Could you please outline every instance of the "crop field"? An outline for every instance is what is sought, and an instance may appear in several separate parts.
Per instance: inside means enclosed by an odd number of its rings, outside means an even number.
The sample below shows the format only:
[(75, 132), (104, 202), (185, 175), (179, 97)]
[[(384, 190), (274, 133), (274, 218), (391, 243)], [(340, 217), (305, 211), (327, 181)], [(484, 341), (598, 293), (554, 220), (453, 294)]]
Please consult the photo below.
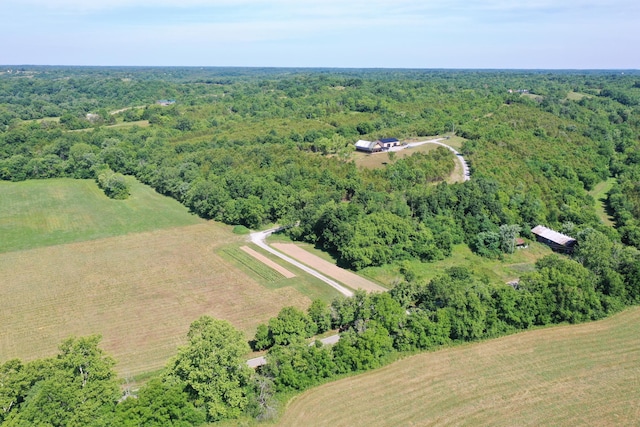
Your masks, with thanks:
[(469, 425), (515, 426), (637, 425), (640, 414), (640, 308), (636, 307), (602, 321), (578, 325), (556, 327), (526, 332), (498, 339), (421, 354), (399, 361), (381, 369), (327, 384), (308, 391), (291, 401), (278, 425), (349, 426), (357, 425), (380, 426)]
[(72, 335), (102, 334), (102, 347), (118, 361), (117, 370), (125, 376), (160, 368), (185, 339), (189, 324), (203, 314), (227, 320), (251, 336), (257, 325), (276, 315), (282, 307), (290, 305), (305, 309), (311, 300), (292, 285), (301, 278), (282, 279), (277, 287), (264, 286), (241, 267), (217, 253), (224, 245), (244, 245), (244, 237), (231, 233), (229, 227), (209, 222), (194, 225), (0, 254), (0, 299), (2, 306), (0, 313), (0, 362), (16, 357), (29, 360), (55, 354), (60, 341)]
[(187, 209), (175, 200), (163, 196), (132, 178), (128, 178), (131, 185), (131, 196), (125, 200), (113, 200), (104, 195), (93, 180), (62, 179), (32, 180), (15, 183), (0, 181), (0, 253), (121, 235), (129, 233), (202, 223), (201, 219), (189, 213)]

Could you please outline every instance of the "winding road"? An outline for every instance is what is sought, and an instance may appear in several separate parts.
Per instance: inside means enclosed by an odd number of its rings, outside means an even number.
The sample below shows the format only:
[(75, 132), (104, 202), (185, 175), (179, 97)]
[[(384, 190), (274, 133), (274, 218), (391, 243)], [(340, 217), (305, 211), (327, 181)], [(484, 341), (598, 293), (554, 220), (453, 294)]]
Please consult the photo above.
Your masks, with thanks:
[(448, 149), (454, 153), (458, 158), (462, 166), (463, 172), (463, 177), (464, 181), (470, 180), (470, 170), (468, 164), (462, 155), (462, 154), (452, 147), (446, 144), (441, 142), (444, 138), (440, 138), (436, 139), (409, 143), (403, 146), (393, 147), (388, 150), (391, 151), (400, 151), (404, 149), (411, 148), (426, 144), (436, 144), (444, 147)]
[[(278, 251), (266, 244), (265, 240), (271, 234), (286, 228), (284, 227), (278, 227), (267, 230), (251, 233), (250, 238), (253, 243), (268, 252), (297, 267), (333, 287), (347, 297), (353, 296), (353, 292), (347, 289), (335, 281), (325, 276), (313, 269)], [(399, 151), (404, 149), (416, 147), (425, 144), (436, 144), (445, 147), (454, 153), (458, 158), (462, 166), (464, 181), (470, 180), (470, 170), (466, 161), (460, 152), (448, 145), (441, 142), (442, 138), (430, 140), (415, 142), (402, 146), (389, 148), (389, 151)], [(247, 365), (252, 368), (256, 368), (267, 363), (265, 356), (261, 356), (247, 360)], [(337, 334), (319, 340), (325, 345), (331, 345), (337, 343), (341, 336)]]

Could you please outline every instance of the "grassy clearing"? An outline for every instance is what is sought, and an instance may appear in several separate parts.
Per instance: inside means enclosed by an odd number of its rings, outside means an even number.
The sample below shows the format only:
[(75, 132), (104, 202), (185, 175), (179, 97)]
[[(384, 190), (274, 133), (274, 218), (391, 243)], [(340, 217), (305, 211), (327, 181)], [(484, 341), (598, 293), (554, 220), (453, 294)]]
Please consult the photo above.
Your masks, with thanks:
[[(504, 283), (516, 279), (523, 273), (534, 270), (535, 261), (553, 252), (546, 246), (532, 241), (527, 249), (517, 249), (514, 254), (506, 255), (502, 261), (489, 259), (475, 255), (465, 244), (455, 245), (451, 257), (431, 263), (424, 263), (417, 261), (409, 261), (408, 266), (416, 275), (418, 280), (427, 281), (442, 273), (447, 269), (455, 266), (464, 267), (470, 270), (479, 277), (485, 277), (491, 282), (500, 282)], [(389, 286), (402, 278), (398, 265), (389, 265), (382, 267), (369, 267), (360, 272), (364, 275)]]
[(115, 200), (107, 198), (93, 180), (56, 179), (23, 181), (16, 183), (0, 182), (0, 253), (6, 252), (115, 236), (129, 233), (202, 223), (201, 219), (189, 213), (187, 209), (175, 200), (163, 196), (132, 178), (128, 177), (131, 187), (131, 196), (126, 200)]
[[(246, 244), (245, 237), (232, 234), (231, 228), (210, 222), (195, 225), (137, 233), (102, 239), (0, 254), (0, 299), (2, 306), (0, 313), (0, 363), (14, 357), (30, 360), (55, 354), (59, 342), (71, 335), (102, 334), (102, 347), (118, 361), (117, 370), (122, 376), (130, 376), (162, 367), (184, 341), (190, 323), (203, 314), (228, 320), (251, 337), (255, 332), (255, 327), (276, 315), (282, 307), (291, 305), (304, 309), (310, 304), (310, 298), (297, 289), (319, 285), (301, 278), (283, 279), (279, 287), (265, 287), (249, 272), (219, 254), (220, 248)], [(326, 292), (321, 285), (319, 293)]]
[[(369, 154), (362, 152), (353, 152), (352, 158), (357, 166), (369, 169), (377, 169), (385, 167), (388, 164), (393, 162), (390, 158), (388, 152), (382, 152)], [(434, 144), (425, 144), (417, 147), (404, 149), (400, 151), (394, 152), (395, 156), (395, 159), (401, 159), (410, 156), (415, 153), (427, 153), (436, 149), (441, 146)]]
[(586, 97), (590, 97), (592, 96), (584, 93), (574, 92), (572, 91), (568, 93), (566, 97), (567, 100), (578, 101)]
[(526, 332), (498, 339), (420, 354), (394, 363), (381, 369), (320, 386), (292, 400), (279, 424), (283, 426), (324, 426), (457, 425), (528, 426), (547, 425), (564, 426), (587, 425), (637, 425), (640, 414), (640, 308), (633, 308), (606, 320), (579, 325), (556, 327)]
[(116, 123), (116, 124), (105, 126), (103, 127), (110, 128), (125, 128), (137, 126), (140, 127), (149, 127), (150, 125), (149, 121), (147, 120), (138, 120), (140, 121), (126, 122)]
[(607, 180), (599, 183), (588, 193), (595, 199), (595, 204), (596, 212), (602, 221), (605, 225), (614, 226), (615, 224), (611, 217), (607, 212), (606, 203), (607, 194), (611, 189), (616, 181), (616, 179), (612, 177)]

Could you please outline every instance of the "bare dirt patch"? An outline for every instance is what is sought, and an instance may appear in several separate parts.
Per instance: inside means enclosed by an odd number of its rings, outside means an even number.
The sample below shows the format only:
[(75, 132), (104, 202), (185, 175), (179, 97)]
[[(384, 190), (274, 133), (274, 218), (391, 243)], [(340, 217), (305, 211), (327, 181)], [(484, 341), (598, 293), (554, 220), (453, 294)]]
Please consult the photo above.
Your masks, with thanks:
[(242, 246), (240, 249), (264, 264), (281, 274), (286, 278), (291, 278), (296, 277), (296, 275), (268, 258), (252, 249), (246, 246)]
[(214, 223), (202, 224), (90, 241), (0, 254), (0, 363), (16, 356), (26, 361), (56, 354), (58, 343), (72, 335), (102, 334), (103, 340), (101, 346), (118, 361), (117, 370), (125, 376), (160, 368), (184, 341), (190, 323), (204, 314), (229, 321), (250, 336), (257, 325), (276, 315), (283, 306), (293, 305), (305, 309), (311, 300), (290, 286), (269, 290), (216, 252), (221, 246), (243, 242), (243, 238), (233, 234), (226, 228)]
[(339, 267), (310, 253), (296, 245), (291, 243), (275, 243), (270, 246), (296, 259), (314, 269), (340, 282), (353, 289), (361, 289), (370, 292), (384, 292), (386, 289), (372, 282), (353, 273)]

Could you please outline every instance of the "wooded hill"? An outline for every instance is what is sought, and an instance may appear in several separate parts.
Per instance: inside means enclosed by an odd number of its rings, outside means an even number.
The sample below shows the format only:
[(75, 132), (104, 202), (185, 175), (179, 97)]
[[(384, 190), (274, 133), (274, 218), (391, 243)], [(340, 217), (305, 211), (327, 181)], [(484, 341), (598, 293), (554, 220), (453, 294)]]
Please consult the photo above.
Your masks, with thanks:
[[(597, 72), (237, 69), (91, 68), (28, 67), (0, 75), (0, 178), (14, 181), (64, 176), (96, 179), (109, 196), (127, 197), (120, 174), (130, 175), (181, 202), (202, 217), (257, 228), (271, 223), (300, 224), (287, 230), (292, 238), (307, 241), (335, 255), (341, 265), (356, 269), (418, 259), (427, 262), (450, 256), (453, 245), (464, 242), (480, 255), (496, 259), (513, 250), (512, 240), (518, 233), (529, 238), (531, 227), (542, 224), (576, 238), (579, 246), (572, 260), (557, 255), (539, 260), (535, 271), (522, 276), (520, 288), (490, 283), (456, 267), (428, 283), (418, 283), (409, 273), (389, 294), (335, 302), (331, 310), (305, 313), (284, 314), (296, 325), (293, 336), (308, 336), (322, 324), (342, 328), (346, 334), (333, 350), (310, 347), (292, 338), (279, 342), (267, 326), (256, 340), (270, 347), (271, 361), (259, 376), (232, 369), (222, 381), (212, 385), (199, 366), (234, 366), (246, 346), (230, 327), (207, 318), (196, 321), (189, 335), (190, 343), (167, 368), (167, 373), (141, 392), (139, 402), (170, 396), (185, 412), (175, 416), (176, 424), (234, 417), (244, 413), (268, 415), (270, 390), (299, 390), (335, 375), (377, 367), (397, 351), (413, 351), (455, 341), (477, 340), (539, 325), (596, 319), (640, 301), (640, 190), (637, 183), (640, 172), (640, 73)], [(471, 181), (448, 185), (444, 179), (453, 171), (455, 156), (444, 148), (391, 161), (384, 169), (359, 169), (350, 158), (356, 139), (419, 138), (453, 132), (466, 139), (460, 151), (471, 164)], [(28, 375), (1, 418), (17, 424), (37, 420), (27, 398), (33, 385), (53, 386), (32, 368), (10, 362), (2, 367), (14, 381)], [(67, 362), (78, 351), (97, 361), (105, 380), (111, 381), (110, 364), (95, 348), (95, 339), (65, 342), (57, 361), (41, 362), (70, 381), (84, 382)], [(605, 226), (596, 214), (590, 188), (609, 177), (617, 178), (607, 202), (617, 228)], [(152, 417), (133, 401), (116, 406), (109, 382), (104, 417)], [(219, 360), (197, 359), (198, 352), (219, 344)], [(165, 107), (155, 103), (163, 98), (177, 101)]]

